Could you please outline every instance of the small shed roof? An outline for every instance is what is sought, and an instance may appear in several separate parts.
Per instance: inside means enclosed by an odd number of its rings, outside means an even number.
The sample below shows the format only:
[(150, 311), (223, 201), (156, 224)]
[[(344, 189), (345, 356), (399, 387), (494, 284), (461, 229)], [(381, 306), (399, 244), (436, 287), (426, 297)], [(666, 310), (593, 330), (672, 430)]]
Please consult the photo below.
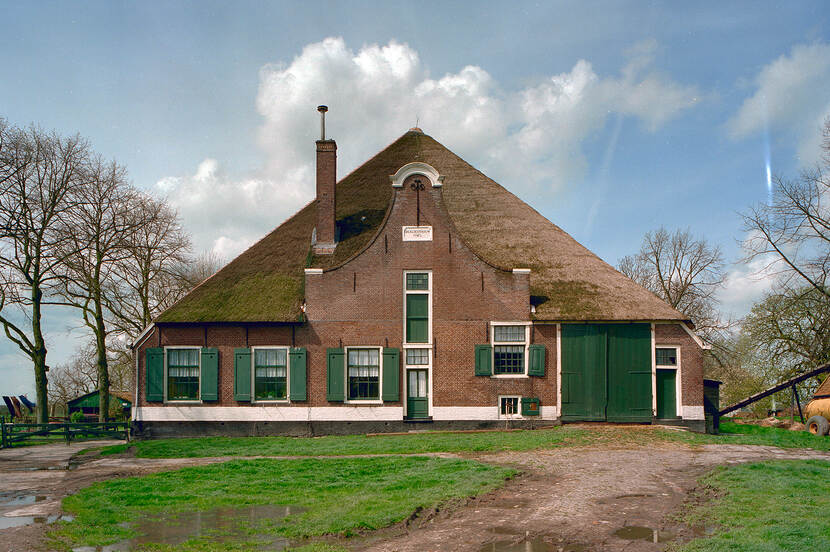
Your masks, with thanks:
[[(99, 406), (99, 390), (95, 390), (66, 402), (69, 407), (80, 408), (86, 407), (87, 408)], [(114, 397), (121, 401), (122, 407), (132, 407), (132, 402), (129, 393), (118, 391), (112, 391), (110, 394), (112, 399)]]

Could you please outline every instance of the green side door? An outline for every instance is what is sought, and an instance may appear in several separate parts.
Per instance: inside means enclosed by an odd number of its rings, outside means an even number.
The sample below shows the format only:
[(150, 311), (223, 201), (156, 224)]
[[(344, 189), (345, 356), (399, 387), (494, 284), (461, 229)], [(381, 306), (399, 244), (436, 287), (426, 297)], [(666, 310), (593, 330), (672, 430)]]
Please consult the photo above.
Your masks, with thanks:
[(602, 421), (606, 419), (605, 410), (607, 399), (606, 388), (606, 333), (603, 326), (592, 324), (563, 324), (561, 328), (562, 343), (561, 348), (561, 361), (562, 419), (567, 420)]
[(606, 326), (608, 333), (608, 387), (607, 420), (614, 422), (649, 422), (652, 418), (651, 328), (649, 324), (610, 324)]
[(657, 418), (662, 419), (668, 419), (677, 418), (676, 387), (676, 377), (677, 371), (674, 369), (657, 369), (656, 374), (657, 404)]
[(428, 370), (424, 369), (407, 369), (407, 417), (411, 419), (424, 418), (428, 418)]

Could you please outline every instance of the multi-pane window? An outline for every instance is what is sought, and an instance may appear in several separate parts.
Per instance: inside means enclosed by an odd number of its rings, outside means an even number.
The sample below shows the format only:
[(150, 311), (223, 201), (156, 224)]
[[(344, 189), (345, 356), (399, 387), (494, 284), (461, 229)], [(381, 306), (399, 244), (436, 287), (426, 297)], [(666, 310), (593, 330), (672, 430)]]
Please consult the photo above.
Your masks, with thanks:
[(677, 366), (677, 350), (674, 346), (670, 348), (656, 348), (656, 365), (661, 366)]
[(430, 343), (429, 325), (430, 281), (430, 273), (419, 273), (413, 272), (405, 274), (405, 306), (406, 310), (405, 331), (406, 343)]
[(512, 375), (525, 373), (525, 355), (527, 330), (525, 325), (508, 325), (504, 326), (493, 326), (493, 375)]
[(199, 396), (199, 349), (167, 349), (167, 400), (197, 400)]
[(368, 349), (348, 348), (348, 364), (347, 368), (348, 378), (348, 400), (375, 399), (380, 399), (379, 390), (380, 377), (379, 360), (379, 350), (374, 348)]
[(416, 370), (408, 370), (408, 396), (411, 398), (425, 398), (428, 396), (427, 385), (427, 370), (423, 369), (418, 369)]
[(429, 349), (422, 349), (406, 349), (406, 365), (429, 365)]
[(500, 397), (500, 415), (504, 417), (505, 416), (513, 416), (519, 414), (519, 397)]
[(284, 400), (287, 395), (287, 351), (283, 349), (254, 349), (254, 394), (255, 400)]

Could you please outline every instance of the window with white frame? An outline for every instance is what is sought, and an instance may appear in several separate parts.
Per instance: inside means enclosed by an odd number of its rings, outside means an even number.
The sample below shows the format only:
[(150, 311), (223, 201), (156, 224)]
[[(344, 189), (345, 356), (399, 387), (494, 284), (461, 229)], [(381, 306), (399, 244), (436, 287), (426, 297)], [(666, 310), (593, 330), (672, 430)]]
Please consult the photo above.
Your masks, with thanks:
[(520, 415), (519, 408), (521, 401), (519, 396), (501, 396), (499, 399), (499, 413), (500, 417), (517, 417)]
[(199, 400), (199, 376), (200, 372), (199, 355), (199, 348), (190, 348), (174, 349), (166, 349), (167, 367), (167, 401), (186, 400)]
[(431, 272), (424, 272), (413, 271), (405, 273), (405, 329), (405, 343), (411, 344), (426, 343), (431, 343), (431, 326), (430, 322), (431, 298)]
[(492, 328), (493, 354), (493, 375), (522, 375), (526, 373), (526, 353), (529, 334), (527, 325), (500, 325), (494, 324)]
[(659, 367), (676, 368), (678, 364), (678, 360), (677, 347), (657, 347), (655, 350), (656, 365)]
[(380, 400), (380, 350), (376, 348), (347, 348), (347, 357), (348, 400)]
[(254, 348), (254, 401), (274, 401), (287, 399), (287, 375), (288, 369), (287, 348)]

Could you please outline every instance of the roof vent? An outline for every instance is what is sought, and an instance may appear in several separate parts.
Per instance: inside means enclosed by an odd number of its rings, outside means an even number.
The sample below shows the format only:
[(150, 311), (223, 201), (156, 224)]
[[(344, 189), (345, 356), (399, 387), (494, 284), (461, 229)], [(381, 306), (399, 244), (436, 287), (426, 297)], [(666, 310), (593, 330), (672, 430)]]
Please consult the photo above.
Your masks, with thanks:
[(329, 108), (325, 105), (319, 105), (317, 108), (318, 112), (320, 112), (321, 119), (320, 122), (321, 135), (320, 140), (322, 141), (326, 140), (325, 134), (325, 115)]

